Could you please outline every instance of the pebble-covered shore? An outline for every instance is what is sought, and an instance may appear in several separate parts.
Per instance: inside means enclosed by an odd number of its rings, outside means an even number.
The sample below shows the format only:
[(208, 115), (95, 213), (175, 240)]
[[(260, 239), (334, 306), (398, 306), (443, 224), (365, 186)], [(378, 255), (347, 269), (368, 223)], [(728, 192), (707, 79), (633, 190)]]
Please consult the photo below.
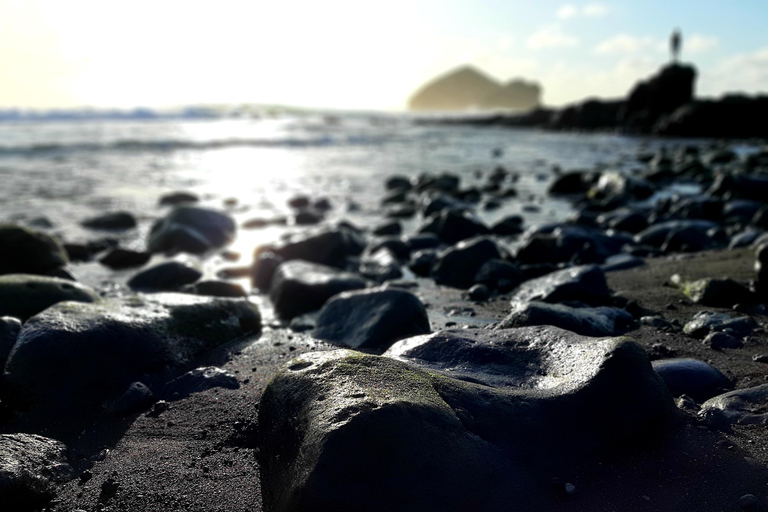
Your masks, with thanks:
[[(95, 236), (85, 243), (62, 240), (37, 227), (0, 225), (0, 501), (11, 510), (339, 510), (768, 510), (768, 348), (765, 270), (768, 260), (768, 150), (738, 153), (725, 145), (688, 145), (638, 157), (644, 168), (630, 175), (601, 169), (557, 173), (547, 193), (573, 202), (575, 214), (565, 222), (531, 226), (514, 214), (488, 226), (475, 213), (517, 200), (515, 174), (500, 167), (484, 176), (482, 186), (466, 188), (457, 175), (384, 176), (378, 220), (366, 226), (323, 220), (334, 205), (321, 197), (297, 196), (290, 200), (291, 216), (237, 221), (223, 210), (201, 206), (194, 194), (182, 192), (157, 198), (165, 213), (148, 231), (143, 248), (121, 246), (120, 234), (137, 229), (137, 213), (111, 212), (81, 222)], [(240, 232), (292, 225), (291, 235), (254, 246), (252, 257), (228, 249)], [(97, 263), (121, 284), (92, 287), (74, 280), (78, 266)], [(697, 185), (701, 193), (677, 195), (664, 192), (681, 181)]]

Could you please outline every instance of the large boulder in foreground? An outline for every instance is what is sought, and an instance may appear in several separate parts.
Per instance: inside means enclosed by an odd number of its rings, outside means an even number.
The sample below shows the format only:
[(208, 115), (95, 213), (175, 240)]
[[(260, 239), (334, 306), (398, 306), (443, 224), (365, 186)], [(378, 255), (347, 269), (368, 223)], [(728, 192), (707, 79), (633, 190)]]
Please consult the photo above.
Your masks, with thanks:
[(61, 442), (37, 435), (25, 434), (0, 434), (0, 501), (3, 511), (14, 512), (37, 510), (43, 507), (54, 497), (57, 485), (73, 477), (74, 472), (67, 459), (67, 447)]
[(281, 264), (277, 268), (272, 278), (269, 295), (278, 316), (287, 320), (305, 313), (318, 310), (333, 296), (341, 292), (365, 288), (367, 283), (360, 276), (334, 268), (301, 260), (292, 260)]
[(24, 274), (8, 274), (0, 277), (0, 316), (9, 316), (21, 319), (23, 321), (57, 303), (65, 301), (73, 301), (90, 303), (100, 298), (96, 292), (87, 286), (71, 281), (59, 278)]
[(147, 377), (188, 363), (201, 352), (226, 343), (260, 328), (260, 315), (256, 306), (246, 300), (210, 299), (190, 295), (169, 293), (106, 299), (90, 304), (68, 302), (60, 303), (35, 316), (24, 325), (8, 358), (3, 376), (8, 397), (16, 407), (45, 411), (50, 414), (65, 410), (70, 413), (99, 409), (102, 401), (120, 396), (133, 381), (146, 381)]
[(234, 238), (236, 230), (236, 225), (233, 219), (225, 213), (209, 209), (191, 206), (182, 206), (173, 210), (165, 217), (157, 221), (152, 227), (147, 240), (148, 251), (155, 253), (176, 253), (183, 252), (195, 254), (201, 254), (230, 243)]
[(342, 293), (332, 298), (321, 310), (313, 336), (319, 339), (332, 341), (356, 348), (373, 350), (382, 352), (395, 342), (409, 337), (430, 333), (430, 325), (426, 310), (420, 299), (408, 291), (393, 289), (370, 289)]
[(12, 225), (0, 225), (0, 274), (20, 273), (37, 274), (46, 274), (66, 265), (69, 260), (63, 245), (55, 238), (43, 232), (20, 226)]
[(675, 415), (675, 406), (662, 380), (654, 373), (643, 348), (625, 338), (591, 339), (550, 327), (536, 327), (495, 332), (484, 330), (446, 331), (397, 342), (382, 358), (345, 350), (307, 354), (295, 359), (273, 378), (265, 390), (259, 406), (259, 457), (265, 511), (337, 510), (400, 511), (477, 511), (520, 510), (549, 510), (558, 498), (551, 491), (552, 472), (592, 461), (602, 453), (614, 455), (665, 429)]

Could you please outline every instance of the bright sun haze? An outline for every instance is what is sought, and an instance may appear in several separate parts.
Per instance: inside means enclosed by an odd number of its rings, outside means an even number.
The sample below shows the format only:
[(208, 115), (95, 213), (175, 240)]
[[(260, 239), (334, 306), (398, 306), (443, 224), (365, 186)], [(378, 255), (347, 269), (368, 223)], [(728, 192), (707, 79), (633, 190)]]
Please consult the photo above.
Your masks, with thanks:
[(416, 88), (442, 72), (471, 63), (501, 81), (519, 77), (543, 84), (545, 104), (559, 105), (589, 96), (622, 96), (637, 79), (654, 71), (668, 59), (668, 35), (674, 27), (683, 28), (683, 60), (695, 63), (701, 72), (700, 93), (714, 95), (731, 90), (760, 91), (768, 84), (768, 42), (763, 23), (765, 9), (760, 1), (745, 1), (732, 5), (710, 2), (554, 2), (427, 0), (368, 3), (345, 0), (279, 2), (228, 0), (200, 3), (171, 0), (136, 0), (130, 3), (87, 0), (0, 0), (0, 60), (3, 64), (0, 107), (48, 108), (91, 105), (99, 107), (168, 106), (204, 103), (259, 103), (347, 109), (402, 109)]

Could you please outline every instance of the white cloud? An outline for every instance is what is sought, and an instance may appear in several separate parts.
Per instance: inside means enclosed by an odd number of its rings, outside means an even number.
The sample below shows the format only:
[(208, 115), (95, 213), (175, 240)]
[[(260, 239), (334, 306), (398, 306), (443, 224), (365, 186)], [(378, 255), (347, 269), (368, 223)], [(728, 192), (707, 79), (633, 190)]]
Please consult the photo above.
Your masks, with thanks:
[(556, 16), (560, 19), (568, 19), (574, 17), (578, 15), (579, 11), (578, 7), (571, 5), (563, 5), (557, 10)]
[(694, 34), (683, 40), (684, 45), (682, 49), (686, 49), (692, 53), (704, 53), (718, 46), (720, 41), (717, 37), (707, 36), (699, 34)]
[(702, 70), (702, 75), (698, 81), (701, 86), (701, 94), (706, 95), (719, 96), (726, 92), (768, 93), (768, 47), (764, 47), (748, 53), (737, 54), (724, 59), (716, 66), (710, 70)]
[(580, 7), (572, 4), (567, 4), (560, 7), (556, 13), (557, 18), (565, 20), (577, 17), (602, 17), (608, 14), (610, 10), (609, 7), (604, 4), (598, 3), (590, 3)]
[(566, 34), (559, 25), (553, 24), (541, 28), (530, 36), (527, 40), (527, 46), (532, 49), (558, 48), (578, 46), (579, 39), (573, 36)]
[(585, 5), (582, 9), (582, 14), (587, 17), (602, 17), (608, 14), (610, 9), (606, 5), (597, 3), (593, 3)]
[(628, 34), (618, 34), (597, 44), (594, 48), (594, 53), (601, 54), (631, 54), (649, 50), (662, 51), (665, 49), (665, 44), (662, 40), (649, 36), (636, 36)]

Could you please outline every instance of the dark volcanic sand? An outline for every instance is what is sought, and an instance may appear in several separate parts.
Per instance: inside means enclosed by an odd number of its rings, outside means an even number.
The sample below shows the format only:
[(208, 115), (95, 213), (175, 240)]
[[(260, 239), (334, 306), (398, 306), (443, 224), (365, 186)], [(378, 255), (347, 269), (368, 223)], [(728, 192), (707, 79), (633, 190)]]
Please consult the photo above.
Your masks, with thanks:
[[(94, 476), (84, 484), (76, 480), (64, 485), (49, 509), (62, 512), (80, 510), (143, 511), (262, 511), (258, 470), (253, 445), (254, 424), (260, 393), (275, 371), (293, 357), (304, 351), (331, 348), (313, 341), (306, 335), (268, 328), (248, 347), (209, 355), (209, 360), (237, 374), (241, 385), (239, 390), (213, 389), (170, 404), (170, 409), (156, 417), (146, 414), (134, 415), (118, 423), (84, 432), (77, 440), (68, 442), (74, 453), (97, 454), (103, 447), (109, 450), (104, 460), (94, 462), (90, 470)], [(690, 420), (653, 446), (638, 446), (637, 452), (570, 475), (554, 475), (576, 485), (576, 495), (553, 510), (584, 511), (715, 511), (740, 510), (738, 499), (749, 492), (766, 502), (768, 475), (768, 433), (765, 426), (735, 427), (728, 435), (712, 431)], [(753, 277), (754, 252), (749, 250), (704, 253), (650, 260), (645, 267), (607, 274), (611, 289), (651, 310), (660, 311), (667, 320), (688, 321), (701, 307), (688, 304), (678, 290), (662, 285), (674, 272), (690, 278), (727, 276), (743, 282)], [(749, 387), (765, 382), (768, 366), (751, 361), (752, 354), (768, 350), (765, 333), (759, 331), (749, 338), (742, 349), (715, 351), (684, 334), (668, 334), (645, 326), (627, 334), (647, 347), (660, 342), (680, 356), (706, 360), (734, 379), (737, 387)], [(433, 329), (443, 328), (447, 322), (478, 327), (506, 316), (509, 304), (504, 298), (482, 305), (461, 301), (461, 292), (424, 282), (416, 291), (429, 307)], [(120, 484), (115, 496), (100, 503), (101, 486), (110, 477)], [(763, 504), (754, 510), (767, 510)]]

